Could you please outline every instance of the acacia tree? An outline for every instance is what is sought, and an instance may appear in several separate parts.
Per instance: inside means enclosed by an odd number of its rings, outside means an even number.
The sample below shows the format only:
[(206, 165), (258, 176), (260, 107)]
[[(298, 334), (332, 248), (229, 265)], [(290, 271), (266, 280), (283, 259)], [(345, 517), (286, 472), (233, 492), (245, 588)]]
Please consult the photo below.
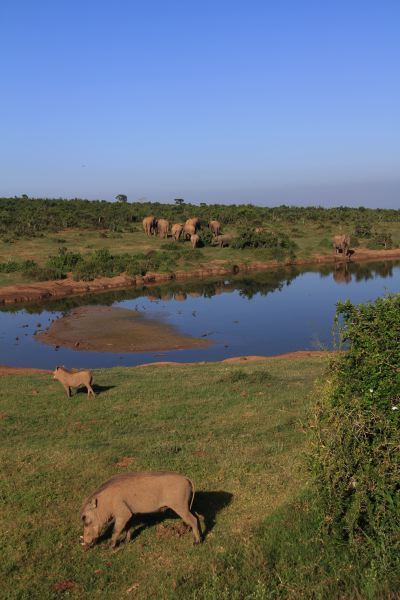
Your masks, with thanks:
[(126, 203), (128, 199), (127, 195), (123, 194), (119, 194), (116, 196), (116, 200), (119, 202)]

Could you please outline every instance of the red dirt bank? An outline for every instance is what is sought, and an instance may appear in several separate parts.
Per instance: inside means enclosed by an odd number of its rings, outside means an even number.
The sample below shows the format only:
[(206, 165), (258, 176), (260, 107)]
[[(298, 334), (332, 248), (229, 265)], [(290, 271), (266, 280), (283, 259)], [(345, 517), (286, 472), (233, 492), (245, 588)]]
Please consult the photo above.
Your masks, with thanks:
[[(328, 351), (297, 351), (278, 355), (268, 356), (247, 356), (233, 357), (219, 361), (223, 363), (238, 363), (251, 362), (268, 361), (280, 359), (287, 360), (297, 360), (305, 358), (315, 358), (328, 357), (333, 353)], [(17, 375), (28, 375), (37, 373), (49, 375), (51, 371), (41, 369), (17, 367), (0, 366), (0, 376)], [(124, 367), (127, 368), (141, 368), (155, 366), (191, 366), (208, 364), (204, 361), (202, 362), (185, 363), (171, 362), (163, 362), (147, 363), (135, 366), (136, 367)]]
[[(74, 281), (71, 274), (64, 280), (49, 281), (0, 287), (0, 305), (6, 305), (22, 303), (26, 304), (51, 299), (55, 299), (92, 293), (97, 293), (111, 290), (124, 289), (174, 280), (181, 280), (231, 275), (233, 273), (253, 271), (271, 270), (283, 265), (275, 261), (266, 262), (238, 263), (233, 267), (213, 266), (196, 269), (192, 271), (177, 271), (173, 273), (148, 273), (144, 276), (131, 277), (125, 274), (110, 278), (102, 277), (89, 282), (83, 281)], [(400, 249), (374, 251), (360, 248), (352, 257), (352, 262), (357, 262), (373, 260), (388, 260), (400, 258)], [(332, 264), (336, 262), (343, 262), (347, 260), (334, 255), (317, 255), (306, 259), (297, 259), (284, 264), (289, 265)]]

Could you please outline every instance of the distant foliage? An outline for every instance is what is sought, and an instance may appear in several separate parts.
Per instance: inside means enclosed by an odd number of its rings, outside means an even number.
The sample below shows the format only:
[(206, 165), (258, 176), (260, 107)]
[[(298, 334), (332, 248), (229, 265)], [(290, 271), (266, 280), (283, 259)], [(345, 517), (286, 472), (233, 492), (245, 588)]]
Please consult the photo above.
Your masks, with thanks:
[[(233, 225), (244, 228), (261, 226), (266, 223), (276, 225), (282, 222), (304, 225), (306, 223), (333, 224), (337, 225), (354, 223), (356, 227), (364, 227), (366, 233), (373, 223), (386, 222), (400, 222), (400, 210), (339, 207), (328, 209), (320, 207), (300, 207), (284, 205), (272, 208), (255, 206), (250, 204), (244, 205), (200, 204), (200, 206), (186, 203), (181, 199), (176, 199), (175, 203), (168, 204), (145, 202), (128, 203), (123, 194), (119, 194), (115, 203), (101, 200), (92, 201), (81, 199), (35, 199), (26, 197), (0, 198), (0, 238), (10, 240), (19, 238), (40, 236), (46, 233), (57, 232), (67, 228), (86, 229), (98, 229), (99, 231), (116, 232), (130, 231), (140, 225), (144, 217), (151, 214), (168, 219), (172, 223), (182, 222), (196, 215), (204, 226), (212, 219), (220, 221), (222, 225)], [(362, 238), (362, 234), (356, 236)]]
[(356, 548), (368, 547), (385, 563), (384, 568), (388, 568), (400, 551), (400, 458), (399, 451), (400, 397), (400, 294), (380, 299), (373, 303), (355, 306), (348, 301), (337, 306), (340, 341), (347, 346), (347, 351), (339, 353), (333, 361), (330, 376), (317, 408), (315, 424), (316, 439), (314, 467), (319, 494), (322, 499), (329, 529), (354, 544)]

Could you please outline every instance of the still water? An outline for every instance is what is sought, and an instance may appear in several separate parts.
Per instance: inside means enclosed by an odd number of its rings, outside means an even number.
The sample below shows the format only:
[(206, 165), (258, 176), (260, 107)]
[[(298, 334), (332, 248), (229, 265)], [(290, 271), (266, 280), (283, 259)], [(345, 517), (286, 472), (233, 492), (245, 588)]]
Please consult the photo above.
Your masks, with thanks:
[[(378, 263), (344, 264), (305, 269), (291, 268), (209, 281), (164, 286), (69, 299), (32, 306), (3, 309), (0, 313), (0, 365), (52, 368), (57, 364), (63, 364), (67, 367), (105, 367), (171, 360), (185, 362), (205, 360), (214, 361), (241, 355), (270, 355), (299, 350), (328, 349), (332, 347), (332, 326), (336, 302), (349, 299), (354, 303), (362, 303), (390, 293), (400, 292), (400, 261), (387, 261)], [(142, 353), (88, 352), (48, 346), (36, 340), (35, 331), (47, 328), (53, 319), (61, 317), (74, 307), (93, 304), (118, 306), (142, 311), (148, 317), (157, 319), (174, 326), (183, 334), (206, 338), (213, 342), (209, 348)]]

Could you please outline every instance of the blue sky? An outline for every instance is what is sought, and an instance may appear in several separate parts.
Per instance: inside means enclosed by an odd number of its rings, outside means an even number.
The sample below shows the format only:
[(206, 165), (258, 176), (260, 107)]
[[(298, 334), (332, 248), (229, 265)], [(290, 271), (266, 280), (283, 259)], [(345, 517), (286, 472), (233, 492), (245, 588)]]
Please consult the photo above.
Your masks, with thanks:
[(126, 193), (131, 201), (142, 198), (168, 202), (179, 196), (193, 202), (252, 202), (258, 204), (346, 204), (400, 207), (400, 2), (396, 0), (276, 1), (106, 0), (2, 0), (0, 7), (0, 74), (2, 85), (0, 104), (0, 195), (62, 196), (113, 199), (117, 193)]

